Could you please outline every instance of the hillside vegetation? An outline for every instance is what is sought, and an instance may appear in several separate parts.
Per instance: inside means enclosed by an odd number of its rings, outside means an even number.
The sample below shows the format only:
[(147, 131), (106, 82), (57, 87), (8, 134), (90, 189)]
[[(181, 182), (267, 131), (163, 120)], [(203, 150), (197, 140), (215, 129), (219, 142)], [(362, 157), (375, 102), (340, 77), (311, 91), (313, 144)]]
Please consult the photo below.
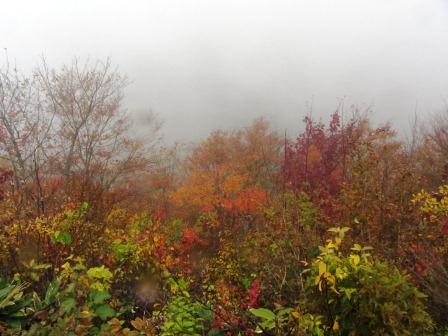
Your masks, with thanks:
[(230, 131), (218, 130), (188, 151), (180, 147), (164, 148), (159, 144), (159, 123), (153, 116), (147, 120), (146, 134), (136, 137), (122, 104), (127, 80), (109, 62), (85, 63), (75, 62), (54, 70), (44, 62), (28, 76), (7, 65), (0, 70), (0, 335), (56, 335), (206, 335), (210, 336), (271, 335), (448, 335), (448, 111), (414, 127), (411, 139), (405, 141), (388, 125), (374, 126), (365, 114), (352, 110), (348, 113), (338, 109), (325, 124), (306, 116), (301, 133), (287, 138), (262, 119)]

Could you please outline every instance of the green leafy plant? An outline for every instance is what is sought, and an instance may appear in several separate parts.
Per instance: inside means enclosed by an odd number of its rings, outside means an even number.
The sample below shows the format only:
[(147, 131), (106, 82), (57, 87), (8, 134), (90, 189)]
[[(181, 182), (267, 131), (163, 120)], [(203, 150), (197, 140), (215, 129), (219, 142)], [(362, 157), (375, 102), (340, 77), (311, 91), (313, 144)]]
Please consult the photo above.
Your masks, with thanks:
[(285, 325), (287, 325), (288, 321), (290, 318), (290, 313), (294, 310), (291, 308), (285, 308), (279, 305), (276, 305), (275, 312), (265, 308), (254, 308), (250, 309), (250, 312), (261, 320), (260, 324), (257, 327), (255, 331), (259, 333), (263, 333), (263, 330), (268, 330), (273, 331), (278, 334), (282, 328), (283, 329)]
[(308, 311), (322, 315), (327, 333), (338, 335), (344, 335), (354, 332), (358, 335), (422, 335), (427, 334), (434, 328), (430, 317), (426, 311), (423, 301), (425, 297), (410, 281), (409, 276), (402, 274), (394, 267), (374, 259), (369, 252), (370, 248), (355, 244), (347, 254), (342, 251), (342, 243), (348, 228), (333, 228), (328, 231), (334, 234), (333, 238), (327, 241), (326, 246), (320, 247), (320, 255), (312, 261), (306, 286), (307, 295), (304, 304)]
[(34, 294), (31, 309), (33, 318), (33, 322), (29, 329), (24, 335), (47, 335), (74, 334), (78, 335), (97, 334), (118, 326), (109, 324), (108, 321), (119, 316), (124, 311), (113, 300), (112, 295), (109, 291), (110, 283), (113, 276), (109, 269), (103, 266), (90, 268), (86, 268), (81, 258), (70, 258), (61, 268), (56, 279), (50, 283), (42, 299)]
[(207, 326), (210, 322), (212, 317), (212, 313), (210, 308), (192, 299), (188, 291), (188, 284), (183, 278), (176, 281), (170, 277), (166, 280), (173, 295), (161, 313), (155, 313), (164, 317), (166, 321), (161, 328), (161, 336), (178, 336), (182, 335), (201, 336), (207, 328)]
[(8, 326), (15, 329), (19, 329), (26, 323), (29, 318), (29, 314), (27, 308), (32, 304), (32, 299), (28, 296), (24, 294), (27, 284), (13, 282), (9, 282), (4, 279), (0, 279), (0, 332), (1, 330), (1, 325)]

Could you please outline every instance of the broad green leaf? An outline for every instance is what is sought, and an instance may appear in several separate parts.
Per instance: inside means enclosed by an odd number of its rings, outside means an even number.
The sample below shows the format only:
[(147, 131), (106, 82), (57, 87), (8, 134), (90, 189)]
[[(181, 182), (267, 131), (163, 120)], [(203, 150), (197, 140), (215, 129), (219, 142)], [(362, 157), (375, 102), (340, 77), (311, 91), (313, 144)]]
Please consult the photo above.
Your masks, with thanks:
[(275, 320), (276, 316), (271, 310), (264, 308), (254, 308), (250, 309), (250, 311), (252, 314), (258, 317), (268, 320)]
[(100, 304), (106, 302), (104, 301), (108, 299), (112, 296), (111, 295), (108, 291), (96, 290), (94, 288), (90, 294), (90, 300), (91, 300), (93, 304)]
[(99, 317), (104, 321), (110, 318), (115, 316), (116, 312), (107, 304), (102, 304), (95, 309), (95, 314)]
[(319, 272), (319, 276), (325, 273), (327, 268), (327, 266), (324, 262), (320, 261), (318, 264)]
[(71, 297), (64, 299), (61, 303), (61, 312), (64, 313), (62, 314), (71, 312), (72, 310), (76, 305), (76, 300), (72, 297)]
[(70, 233), (68, 232), (66, 232), (56, 231), (53, 236), (51, 240), (55, 243), (60, 243), (64, 245), (70, 245), (72, 241), (72, 237)]

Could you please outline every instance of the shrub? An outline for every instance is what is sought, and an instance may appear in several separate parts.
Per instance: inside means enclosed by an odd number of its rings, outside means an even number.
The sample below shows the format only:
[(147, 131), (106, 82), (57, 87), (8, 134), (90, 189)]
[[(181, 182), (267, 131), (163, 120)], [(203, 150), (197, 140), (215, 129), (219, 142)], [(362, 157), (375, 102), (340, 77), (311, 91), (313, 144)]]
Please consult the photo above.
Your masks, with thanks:
[(310, 267), (304, 272), (307, 276), (305, 284), (305, 296), (299, 300), (297, 309), (289, 311), (289, 315), (285, 316), (285, 308), (277, 308), (274, 312), (267, 310), (252, 310), (253, 314), (261, 319), (259, 326), (274, 330), (279, 335), (420, 335), (429, 335), (433, 330), (433, 323), (425, 308), (423, 301), (425, 297), (410, 281), (409, 276), (401, 273), (394, 267), (374, 259), (369, 252), (370, 248), (355, 244), (348, 253), (344, 253), (341, 247), (347, 228), (333, 228), (328, 230), (335, 234), (334, 238), (327, 241), (326, 246), (320, 248), (320, 254), (311, 262)]
[(0, 279), (0, 334), (6, 333), (6, 328), (10, 328), (19, 329), (27, 322), (28, 316), (27, 308), (30, 306), (32, 301), (30, 297), (24, 295), (24, 291), (27, 286), (28, 285), (16, 282), (9, 282), (5, 279)]

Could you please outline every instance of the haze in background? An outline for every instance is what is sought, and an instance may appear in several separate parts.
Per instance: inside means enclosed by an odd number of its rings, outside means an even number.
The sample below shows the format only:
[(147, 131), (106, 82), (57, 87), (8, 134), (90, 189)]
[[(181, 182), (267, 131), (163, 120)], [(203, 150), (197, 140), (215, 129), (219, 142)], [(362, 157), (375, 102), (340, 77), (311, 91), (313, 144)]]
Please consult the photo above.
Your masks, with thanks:
[(448, 96), (448, 0), (372, 0), (248, 1), (236, 0), (214, 1), (210, 0), (110, 1), (87, 0), (67, 1), (16, 1), (2, 2), (0, 26), (0, 47), (7, 48), (9, 56), (20, 68), (29, 69), (45, 54), (48, 63), (56, 66), (71, 60), (75, 56), (94, 59), (109, 57), (133, 81), (127, 90), (126, 105), (136, 120), (139, 133), (145, 130), (145, 113), (152, 109), (164, 122), (163, 130), (166, 142), (197, 140), (207, 135), (211, 129), (245, 126), (254, 118), (264, 116), (279, 129), (287, 128), (290, 135), (301, 127), (300, 121), (311, 109), (315, 117), (328, 116), (343, 99), (347, 111), (351, 104), (373, 108), (373, 120), (390, 121), (400, 130), (407, 129), (416, 109), (422, 117), (443, 108)]

